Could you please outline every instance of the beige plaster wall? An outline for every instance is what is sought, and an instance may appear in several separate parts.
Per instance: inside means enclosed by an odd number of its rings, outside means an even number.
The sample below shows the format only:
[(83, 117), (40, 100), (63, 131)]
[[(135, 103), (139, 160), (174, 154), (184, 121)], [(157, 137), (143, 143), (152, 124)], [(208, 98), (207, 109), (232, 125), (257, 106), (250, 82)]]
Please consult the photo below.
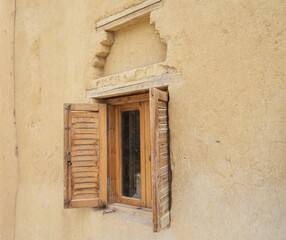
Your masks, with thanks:
[(163, 62), (166, 58), (166, 53), (167, 49), (165, 44), (161, 42), (160, 36), (155, 30), (154, 25), (151, 25), (149, 19), (143, 21), (133, 25), (124, 28), (114, 32), (114, 42), (111, 48), (110, 53), (107, 58), (103, 73), (105, 76), (130, 70), (136, 68), (143, 67), (160, 62)]
[(155, 235), (150, 227), (124, 219), (114, 218), (110, 215), (102, 215), (91, 209), (63, 210), (63, 102), (87, 102), (85, 95), (85, 83), (93, 78), (91, 63), (93, 56), (94, 21), (105, 17), (141, 1), (121, 0), (97, 1), (56, 0), (46, 1), (24, 0), (17, 3), (16, 40), (16, 102), (20, 184), (17, 196), (16, 215), (16, 239), (23, 240), (30, 239), (165, 239), (267, 239), (284, 240), (286, 233), (286, 106), (285, 61), (286, 18), (285, 1), (281, 0), (266, 1), (262, 0), (256, 1), (245, 0), (237, 1), (186, 1), (166, 0), (163, 7), (151, 16), (162, 37), (168, 42), (167, 63), (182, 72), (183, 83), (170, 87), (171, 158), (173, 167), (172, 202), (172, 227)]
[(14, 113), (14, 82), (13, 55), (14, 49), (13, 45), (14, 41), (14, 11), (15, 5), (14, 1), (1, 0), (0, 3), (0, 115), (1, 113), (0, 122), (0, 202), (0, 239), (14, 239), (15, 221), (15, 208), (16, 192), (18, 184), (18, 174), (17, 155), (16, 131)]

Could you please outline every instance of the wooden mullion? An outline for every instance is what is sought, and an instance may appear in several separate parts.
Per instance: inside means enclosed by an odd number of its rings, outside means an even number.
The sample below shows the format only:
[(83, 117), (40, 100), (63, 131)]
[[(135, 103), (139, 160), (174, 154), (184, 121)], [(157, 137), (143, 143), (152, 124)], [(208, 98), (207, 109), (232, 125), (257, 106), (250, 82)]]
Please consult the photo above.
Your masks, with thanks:
[[(148, 102), (144, 102), (144, 106), (145, 112), (144, 116), (145, 118), (144, 122), (145, 126), (145, 152), (146, 158), (145, 156), (146, 166), (146, 206), (147, 208), (151, 208), (152, 206), (152, 184), (151, 165), (151, 161), (150, 142), (150, 117), (149, 100)], [(149, 158), (150, 155), (150, 160)]]
[(146, 163), (145, 144), (145, 140), (146, 142), (145, 135), (145, 126), (144, 122), (145, 112), (144, 106), (142, 102), (139, 103), (140, 119), (140, 152), (141, 176), (141, 201), (142, 207), (146, 207)]
[(100, 141), (99, 145), (100, 151), (99, 149), (100, 161), (100, 177), (99, 181), (100, 185), (100, 199), (102, 207), (107, 205), (107, 108), (106, 104), (99, 104), (99, 118), (100, 116), (99, 122), (100, 128), (99, 126), (100, 132)]

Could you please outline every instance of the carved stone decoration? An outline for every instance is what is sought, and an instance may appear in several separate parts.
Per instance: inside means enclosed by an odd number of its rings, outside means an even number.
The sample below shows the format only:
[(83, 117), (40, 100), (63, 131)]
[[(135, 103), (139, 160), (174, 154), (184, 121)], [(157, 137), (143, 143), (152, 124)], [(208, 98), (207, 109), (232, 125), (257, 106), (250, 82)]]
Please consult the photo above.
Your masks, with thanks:
[(101, 70), (100, 73), (104, 67), (105, 66), (106, 58), (109, 55), (110, 51), (110, 47), (112, 46), (113, 42), (113, 33), (109, 32), (103, 30), (97, 33), (97, 37), (99, 38), (99, 41), (97, 41), (98, 44), (96, 45), (95, 56), (92, 63), (93, 67), (98, 69)]

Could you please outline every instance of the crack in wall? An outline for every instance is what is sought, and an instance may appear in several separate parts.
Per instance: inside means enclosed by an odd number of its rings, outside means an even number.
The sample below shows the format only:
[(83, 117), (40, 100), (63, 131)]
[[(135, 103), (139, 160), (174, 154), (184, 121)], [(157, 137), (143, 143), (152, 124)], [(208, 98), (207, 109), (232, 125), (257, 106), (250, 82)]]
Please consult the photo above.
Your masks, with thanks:
[(13, 84), (14, 90), (13, 95), (14, 93), (13, 102), (13, 109), (14, 107), (13, 114), (14, 119), (15, 137), (16, 143), (15, 150), (16, 164), (17, 172), (16, 191), (15, 197), (14, 216), (14, 226), (13, 239), (15, 240), (16, 238), (16, 230), (17, 218), (16, 220), (17, 214), (17, 204), (19, 185), (19, 176), (20, 178), (19, 169), (19, 164), (18, 145), (18, 140), (16, 114), (16, 82), (15, 59), (15, 54), (16, 48), (15, 50), (16, 32), (16, 18), (17, 2), (18, 1), (14, 0), (14, 17), (13, 22), (14, 20), (13, 31), (13, 50), (12, 54), (13, 60)]

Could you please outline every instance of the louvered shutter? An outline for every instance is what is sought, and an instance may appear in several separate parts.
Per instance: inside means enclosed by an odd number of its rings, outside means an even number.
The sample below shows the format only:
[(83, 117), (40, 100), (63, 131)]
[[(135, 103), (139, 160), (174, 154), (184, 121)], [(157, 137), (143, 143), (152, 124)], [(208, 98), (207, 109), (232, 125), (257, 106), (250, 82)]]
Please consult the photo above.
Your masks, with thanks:
[(168, 120), (168, 93), (157, 89), (153, 87), (150, 91), (150, 125), (151, 147), (151, 157), (152, 179), (153, 212), (153, 229), (156, 233), (170, 224), (170, 191), (171, 173), (169, 159), (169, 140), (168, 133), (169, 135)]
[(96, 207), (101, 207), (106, 205), (107, 201), (107, 111), (106, 104), (65, 104), (64, 109), (64, 126), (65, 128), (64, 135), (64, 204), (65, 208)]

